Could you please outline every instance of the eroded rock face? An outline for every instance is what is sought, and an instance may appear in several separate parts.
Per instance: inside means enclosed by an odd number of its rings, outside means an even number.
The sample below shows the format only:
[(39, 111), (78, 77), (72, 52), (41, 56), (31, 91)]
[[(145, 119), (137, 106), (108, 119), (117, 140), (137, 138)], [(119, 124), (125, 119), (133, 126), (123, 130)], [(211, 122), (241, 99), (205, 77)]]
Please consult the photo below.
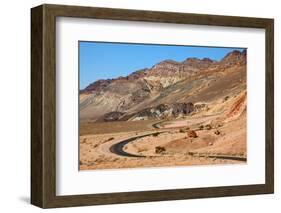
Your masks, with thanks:
[(136, 114), (132, 120), (144, 120), (152, 118), (160, 119), (170, 117), (175, 117), (187, 115), (194, 111), (194, 107), (193, 103), (189, 102), (190, 103), (183, 103), (165, 104), (161, 104), (155, 107), (149, 108), (147, 108), (140, 112)]
[(247, 93), (245, 92), (241, 94), (240, 93), (240, 97), (239, 95), (235, 100), (234, 104), (231, 106), (230, 110), (227, 115), (227, 119), (229, 120), (234, 119), (240, 115), (244, 112), (246, 111), (247, 105)]
[(106, 114), (105, 113), (103, 120), (108, 122), (109, 121), (115, 121), (119, 120), (124, 113), (115, 111), (111, 112), (110, 112)]
[(183, 115), (189, 114), (194, 111), (194, 107), (193, 103), (189, 102), (190, 103), (180, 103), (172, 104), (173, 111), (172, 112), (174, 116), (177, 116), (181, 114), (185, 114)]

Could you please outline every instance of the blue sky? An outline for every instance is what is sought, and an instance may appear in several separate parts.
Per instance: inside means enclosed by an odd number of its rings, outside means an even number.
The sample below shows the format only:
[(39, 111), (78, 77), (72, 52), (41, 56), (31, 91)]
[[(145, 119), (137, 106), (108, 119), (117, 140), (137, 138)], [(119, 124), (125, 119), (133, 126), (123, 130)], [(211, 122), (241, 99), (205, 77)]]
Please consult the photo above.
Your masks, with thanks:
[(171, 59), (180, 62), (187, 58), (194, 57), (202, 59), (206, 57), (215, 60), (219, 60), (225, 56), (229, 52), (236, 50), (244, 50), (240, 48), (222, 48), (210, 47), (188, 46), (162, 45), (138, 44), (117, 43), (97, 42), (89, 42), (79, 41), (79, 53), (80, 61), (79, 65), (80, 89), (84, 89), (88, 85), (93, 82), (100, 79), (106, 79), (115, 78), (121, 76), (125, 76), (137, 70), (145, 68), (149, 68), (159, 62), (167, 59)]

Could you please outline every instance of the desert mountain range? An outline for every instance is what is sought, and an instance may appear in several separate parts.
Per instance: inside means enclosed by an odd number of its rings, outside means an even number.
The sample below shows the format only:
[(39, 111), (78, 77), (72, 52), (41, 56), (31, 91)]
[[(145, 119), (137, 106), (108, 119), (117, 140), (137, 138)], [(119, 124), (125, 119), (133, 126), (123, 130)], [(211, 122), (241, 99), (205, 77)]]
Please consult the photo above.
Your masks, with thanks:
[(242, 99), (246, 97), (246, 50), (241, 52), (236, 50), (229, 53), (219, 61), (215, 61), (208, 58), (199, 59), (197, 58), (188, 58), (182, 62), (178, 62), (171, 60), (165, 60), (158, 63), (151, 67), (133, 72), (130, 75), (113, 79), (99, 80), (92, 83), (82, 90), (80, 90), (80, 117), (81, 121), (103, 122), (106, 121), (135, 121), (139, 120), (176, 118), (191, 115), (210, 110), (214, 113), (224, 111), (231, 114), (231, 110)]

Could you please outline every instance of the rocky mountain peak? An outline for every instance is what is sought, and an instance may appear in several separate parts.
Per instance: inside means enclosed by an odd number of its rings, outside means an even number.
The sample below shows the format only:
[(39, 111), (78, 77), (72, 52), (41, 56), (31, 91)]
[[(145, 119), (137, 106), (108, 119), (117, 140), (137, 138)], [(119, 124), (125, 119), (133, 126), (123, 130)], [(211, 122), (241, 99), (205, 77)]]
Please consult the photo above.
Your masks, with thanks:
[(241, 51), (243, 52), (236, 50), (235, 50), (231, 52), (226, 55), (221, 61), (222, 64), (229, 65), (231, 66), (235, 64), (245, 64), (246, 62), (246, 50)]
[(213, 63), (214, 61), (209, 58), (203, 58), (201, 61), (208, 63)]
[(162, 61), (153, 66), (148, 72), (148, 75), (153, 76), (170, 76), (179, 71), (181, 66), (181, 63), (173, 60), (165, 60), (163, 61)]
[(197, 58), (187, 58), (186, 60), (182, 62), (184, 66), (184, 70), (187, 71), (194, 71), (205, 70), (209, 68), (209, 67), (215, 63), (216, 62), (208, 58), (199, 59)]
[(187, 59), (183, 61), (183, 64), (187, 64), (202, 63), (213, 63), (214, 61), (209, 58), (205, 58), (201, 59), (192, 57), (191, 58), (187, 58)]
[[(80, 113), (81, 119), (87, 120), (100, 121), (140, 120), (154, 118), (152, 119), (175, 118), (189, 116), (190, 114), (199, 112), (196, 107), (202, 104), (208, 106), (209, 100), (226, 101), (225, 97), (230, 97), (229, 90), (237, 90), (237, 79), (239, 79), (239, 89), (244, 90), (246, 82), (246, 51), (233, 51), (225, 56), (222, 60), (217, 61), (207, 58), (188, 58), (182, 62), (178, 62), (171, 60), (165, 60), (158, 63), (152, 67), (138, 70), (126, 76), (122, 76), (114, 79), (100, 80), (94, 82), (81, 91)], [(208, 110), (204, 106), (202, 110)]]
[[(209, 58), (205, 58), (201, 59), (193, 57), (187, 59), (182, 62), (178, 62), (170, 59), (164, 60), (156, 64), (149, 69), (147, 68), (141, 69), (134, 72), (127, 76), (123, 76), (113, 79), (99, 80), (92, 83), (83, 90), (80, 91), (80, 93), (87, 93), (98, 92), (103, 90), (107, 88), (107, 86), (116, 81), (121, 82), (134, 82), (146, 78), (150, 84), (155, 85), (161, 84), (162, 85), (170, 85), (188, 77), (193, 76), (199, 74), (203, 71), (214, 70), (222, 68), (223, 69), (235, 65), (246, 65), (246, 50), (242, 51), (234, 50), (226, 55), (223, 59), (219, 61), (215, 61)], [(161, 82), (154, 82), (159, 81)]]
[(98, 80), (90, 84), (84, 89), (79, 92), (82, 93), (91, 93), (93, 91), (100, 91), (106, 88), (113, 80), (114, 79), (105, 79), (107, 80), (102, 79), (100, 80)]
[(162, 68), (167, 69), (165, 68), (170, 69), (175, 68), (177, 69), (180, 64), (179, 62), (173, 60), (167, 59), (169, 60), (165, 60), (158, 63), (151, 68), (151, 70), (160, 69), (164, 69)]
[(127, 80), (133, 80), (145, 77), (147, 74), (148, 69), (146, 68), (142, 69), (141, 69), (134, 72), (129, 75), (128, 74)]

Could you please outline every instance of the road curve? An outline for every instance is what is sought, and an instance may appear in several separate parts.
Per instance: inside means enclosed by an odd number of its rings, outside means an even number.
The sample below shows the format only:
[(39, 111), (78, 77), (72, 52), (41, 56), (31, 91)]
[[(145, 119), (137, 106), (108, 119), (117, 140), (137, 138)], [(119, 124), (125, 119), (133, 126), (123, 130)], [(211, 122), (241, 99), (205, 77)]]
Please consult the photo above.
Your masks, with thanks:
[(166, 121), (161, 121), (159, 122), (153, 123), (151, 126), (156, 129), (160, 129), (159, 124), (163, 123), (164, 122)]
[(118, 155), (126, 157), (145, 157), (147, 156), (132, 154), (127, 152), (123, 150), (124, 146), (129, 143), (137, 139), (138, 139), (149, 136), (156, 134), (164, 133), (162, 132), (153, 132), (155, 133), (151, 133), (134, 137), (132, 137), (117, 143), (113, 145), (109, 148), (110, 152), (111, 152)]
[[(168, 131), (162, 131), (160, 132), (155, 132), (143, 135), (132, 137), (121, 141), (113, 145), (109, 148), (110, 152), (115, 154), (118, 155), (126, 157), (146, 157), (148, 156), (132, 154), (127, 152), (123, 150), (124, 146), (133, 141), (137, 139), (138, 139), (156, 134), (160, 134)], [(195, 157), (200, 157), (215, 158), (227, 160), (233, 160), (245, 162), (247, 161), (247, 158), (243, 157), (234, 156), (222, 155), (208, 155), (190, 152), (190, 156), (191, 155)], [(152, 124), (152, 126), (156, 129), (160, 129), (160, 127), (158, 125), (164, 121), (162, 121)]]

